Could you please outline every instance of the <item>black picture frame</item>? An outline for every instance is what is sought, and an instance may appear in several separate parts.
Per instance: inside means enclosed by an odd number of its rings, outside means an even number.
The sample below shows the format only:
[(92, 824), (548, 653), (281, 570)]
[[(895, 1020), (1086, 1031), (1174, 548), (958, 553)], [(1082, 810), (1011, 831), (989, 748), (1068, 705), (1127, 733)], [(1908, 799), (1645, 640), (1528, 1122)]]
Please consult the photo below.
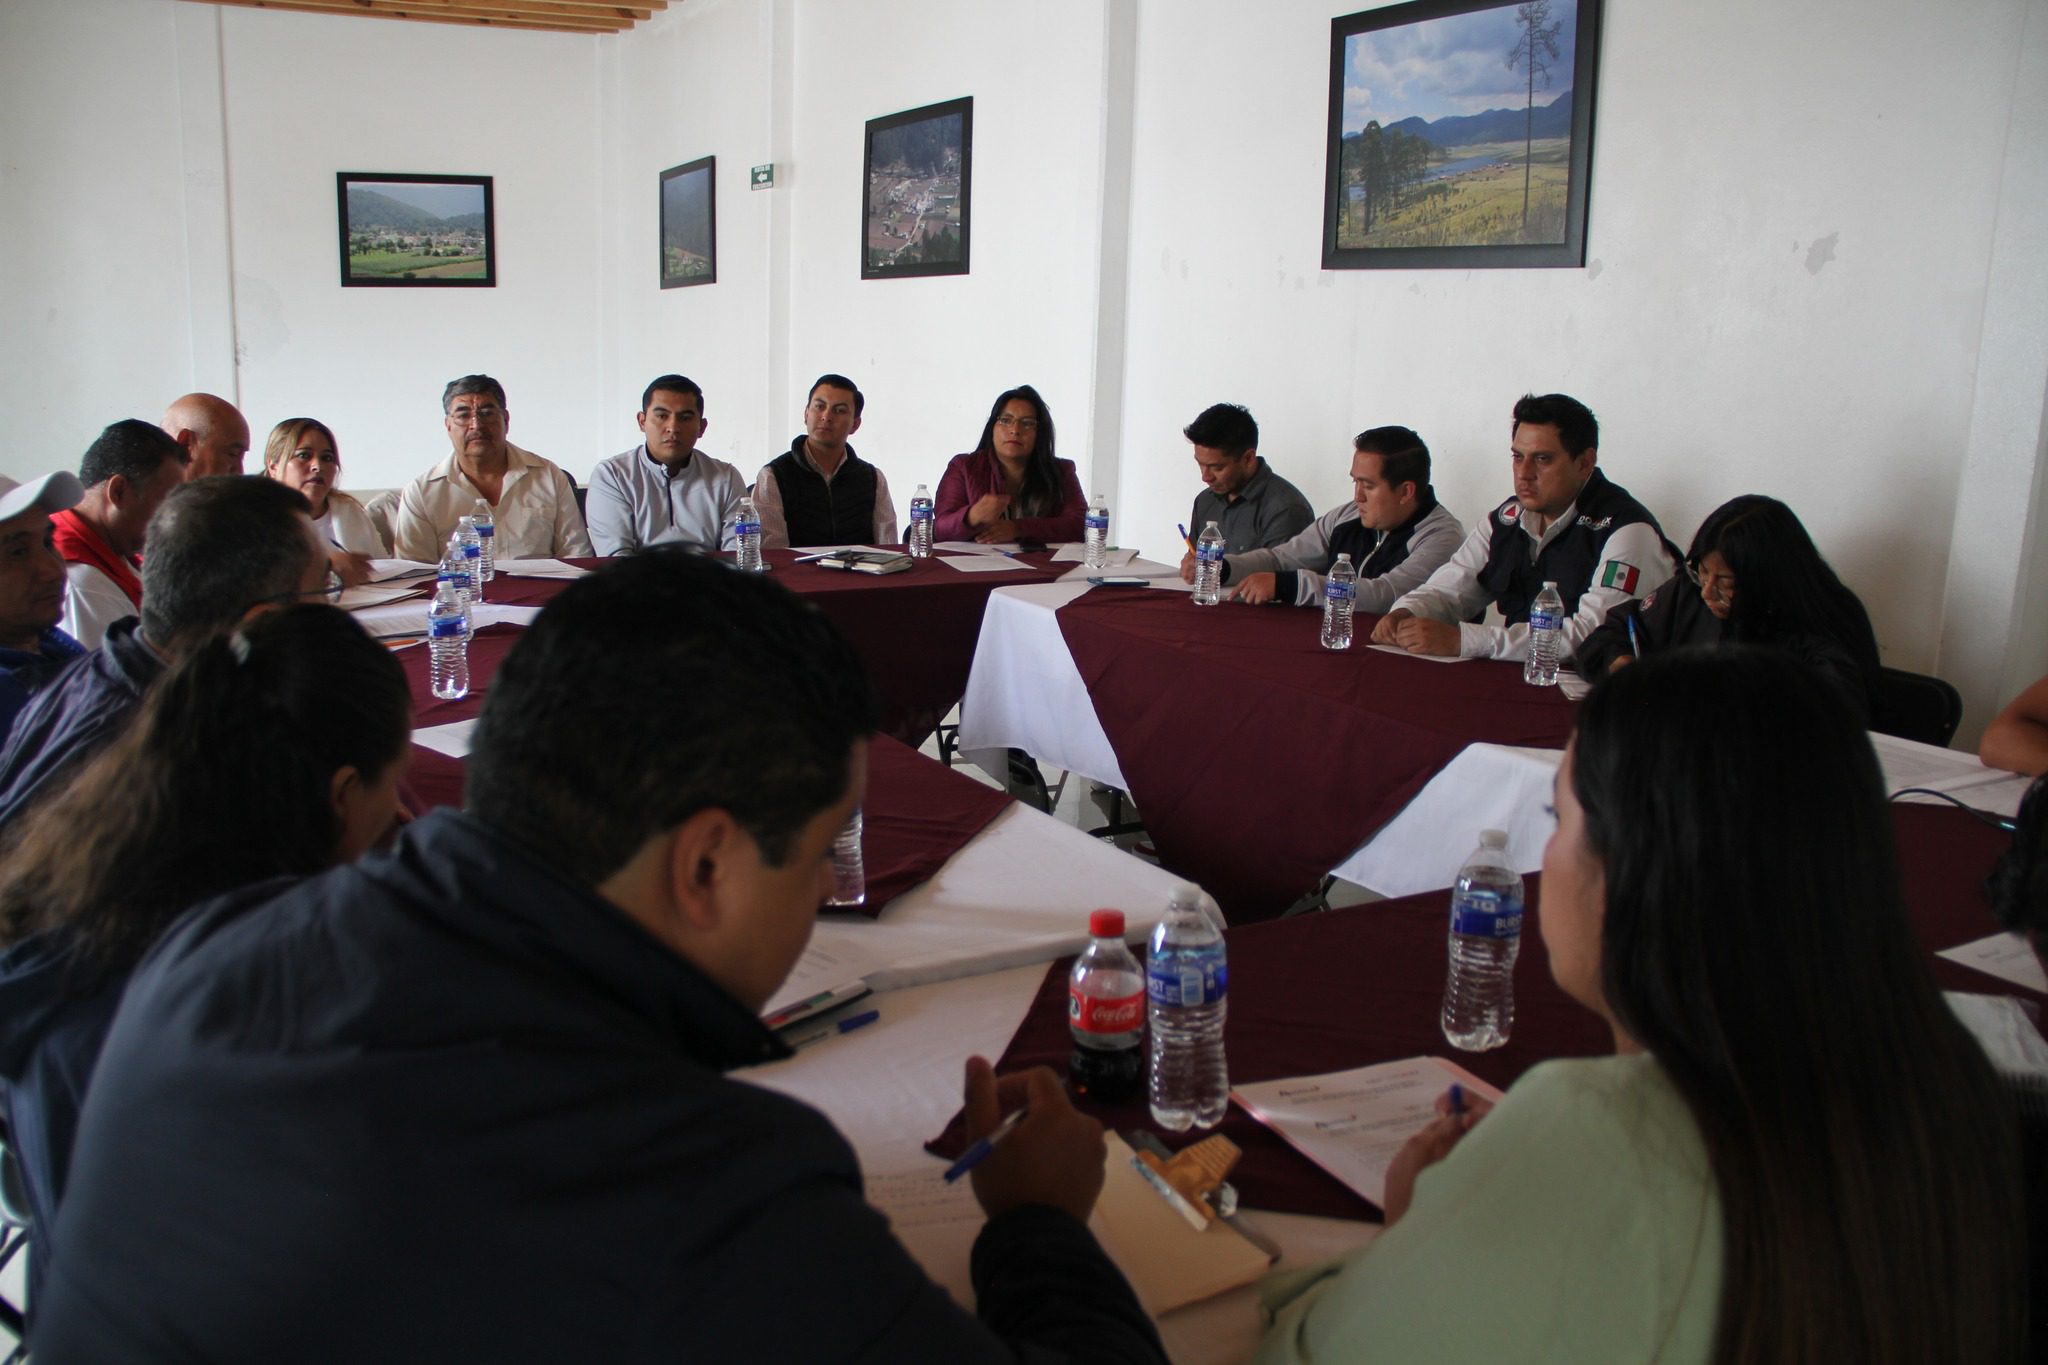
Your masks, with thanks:
[(716, 207), (715, 156), (708, 156), (661, 171), (659, 179), (659, 284), (663, 290), (716, 283)]
[(860, 258), (862, 280), (969, 274), (970, 253), (972, 134), (973, 97), (965, 97), (869, 120), (865, 126)]
[[(1415, 0), (1332, 19), (1322, 264), (1324, 269), (1584, 267), (1586, 257), (1589, 185), (1603, 0)], [(1514, 98), (1504, 107), (1490, 107), (1496, 90)], [(1489, 66), (1465, 54), (1487, 55), (1498, 87), (1487, 81)]]
[(408, 288), (490, 288), (497, 284), (492, 176), (354, 172), (336, 173), (341, 285), (345, 287)]

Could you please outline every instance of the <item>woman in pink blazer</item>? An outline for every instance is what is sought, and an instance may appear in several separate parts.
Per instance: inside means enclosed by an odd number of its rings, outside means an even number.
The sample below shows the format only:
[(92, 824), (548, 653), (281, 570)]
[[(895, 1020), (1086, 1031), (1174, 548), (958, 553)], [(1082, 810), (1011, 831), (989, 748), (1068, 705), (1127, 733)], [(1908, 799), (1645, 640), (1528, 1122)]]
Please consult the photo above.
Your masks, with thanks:
[(1073, 461), (1055, 458), (1054, 427), (1048, 408), (1036, 390), (1026, 384), (998, 396), (975, 451), (951, 459), (935, 497), (936, 540), (993, 543), (1032, 541), (1050, 544), (1082, 540), (1086, 502)]

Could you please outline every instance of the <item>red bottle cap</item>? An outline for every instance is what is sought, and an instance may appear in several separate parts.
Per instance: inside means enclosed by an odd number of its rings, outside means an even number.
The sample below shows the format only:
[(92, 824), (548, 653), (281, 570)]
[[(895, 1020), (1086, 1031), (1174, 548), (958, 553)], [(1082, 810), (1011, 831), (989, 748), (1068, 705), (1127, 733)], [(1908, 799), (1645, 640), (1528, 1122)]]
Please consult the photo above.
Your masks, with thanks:
[(1089, 932), (1092, 937), (1122, 939), (1125, 933), (1125, 919), (1123, 911), (1105, 908), (1092, 911), (1089, 918)]

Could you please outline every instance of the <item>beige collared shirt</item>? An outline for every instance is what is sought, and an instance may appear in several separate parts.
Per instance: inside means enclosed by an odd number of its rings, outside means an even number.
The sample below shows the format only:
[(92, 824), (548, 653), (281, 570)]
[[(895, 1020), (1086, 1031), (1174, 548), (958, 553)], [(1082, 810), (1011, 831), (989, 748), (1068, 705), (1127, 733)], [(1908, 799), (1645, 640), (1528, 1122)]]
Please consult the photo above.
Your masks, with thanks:
[[(500, 498), (494, 509), (497, 559), (593, 556), (593, 551), (569, 476), (552, 462), (508, 442), (508, 460)], [(460, 467), (457, 457), (452, 454), (407, 485), (393, 520), (394, 551), (399, 558), (426, 563), (438, 563), (461, 516), (471, 514), (480, 492)]]

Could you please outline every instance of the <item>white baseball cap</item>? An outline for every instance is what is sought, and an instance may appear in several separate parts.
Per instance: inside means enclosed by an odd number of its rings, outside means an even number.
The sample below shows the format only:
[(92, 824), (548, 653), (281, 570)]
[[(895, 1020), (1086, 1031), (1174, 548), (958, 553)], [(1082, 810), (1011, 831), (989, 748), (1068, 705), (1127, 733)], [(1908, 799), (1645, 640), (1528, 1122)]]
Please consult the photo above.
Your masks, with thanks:
[(77, 477), (68, 471), (57, 471), (23, 483), (0, 474), (0, 521), (10, 520), (36, 506), (48, 514), (70, 508), (82, 500), (84, 490)]

